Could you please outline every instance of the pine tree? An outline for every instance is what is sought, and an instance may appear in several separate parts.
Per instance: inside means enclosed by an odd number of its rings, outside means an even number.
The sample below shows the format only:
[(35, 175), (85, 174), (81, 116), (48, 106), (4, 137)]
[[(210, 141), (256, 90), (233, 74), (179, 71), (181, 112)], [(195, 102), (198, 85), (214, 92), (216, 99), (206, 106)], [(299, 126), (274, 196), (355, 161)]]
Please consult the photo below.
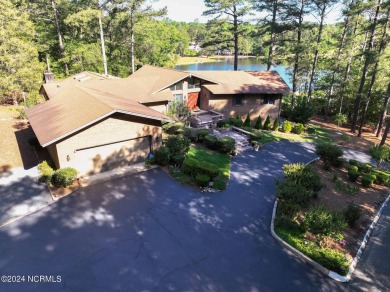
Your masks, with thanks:
[(247, 127), (251, 127), (251, 122), (249, 113), (248, 113), (244, 122), (244, 126)]
[(274, 130), (272, 131), (278, 131), (279, 127), (279, 122), (277, 117), (274, 121), (272, 129)]
[(261, 129), (263, 128), (262, 123), (262, 119), (260, 115), (259, 116), (255, 124), (255, 127), (253, 128), (257, 129)]
[(271, 130), (271, 123), (270, 116), (268, 115), (264, 124), (264, 130)]

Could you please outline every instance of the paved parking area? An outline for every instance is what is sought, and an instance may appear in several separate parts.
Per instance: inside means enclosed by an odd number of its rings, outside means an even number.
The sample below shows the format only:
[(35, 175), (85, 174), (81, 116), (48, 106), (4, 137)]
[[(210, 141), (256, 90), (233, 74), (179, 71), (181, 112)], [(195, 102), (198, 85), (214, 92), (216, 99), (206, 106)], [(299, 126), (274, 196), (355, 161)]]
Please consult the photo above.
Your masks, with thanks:
[(3, 275), (34, 275), (61, 276), (61, 283), (0, 283), (0, 291), (48, 291), (59, 290), (82, 291), (299, 291), (337, 291), (347, 289), (344, 284), (338, 283), (319, 273), (292, 255), (273, 239), (269, 230), (275, 189), (274, 181), (281, 174), (282, 164), (294, 162), (307, 162), (315, 157), (313, 145), (287, 142), (266, 144), (260, 152), (247, 152), (233, 159), (231, 178), (227, 190), (219, 193), (205, 194), (187, 188), (170, 179), (163, 171), (157, 169), (95, 185), (82, 189), (35, 214), (6, 226), (0, 229), (0, 269)]

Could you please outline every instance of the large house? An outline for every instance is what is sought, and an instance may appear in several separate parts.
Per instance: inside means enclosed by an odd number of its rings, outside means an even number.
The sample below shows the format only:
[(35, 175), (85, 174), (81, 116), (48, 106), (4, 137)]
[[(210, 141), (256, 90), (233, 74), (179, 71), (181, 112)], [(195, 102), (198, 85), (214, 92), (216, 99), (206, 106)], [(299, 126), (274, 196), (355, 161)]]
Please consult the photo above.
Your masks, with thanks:
[(103, 172), (110, 169), (144, 160), (148, 154), (161, 145), (161, 127), (163, 123), (172, 120), (166, 115), (169, 105), (174, 101), (187, 105), (190, 110), (217, 111), (227, 117), (250, 115), (253, 120), (260, 115), (264, 118), (269, 114), (273, 119), (279, 116), (282, 95), (289, 92), (289, 88), (277, 72), (209, 71), (196, 71), (192, 72), (167, 69), (146, 65), (127, 78), (118, 78), (90, 72), (85, 72), (58, 82), (52, 80), (42, 86), (41, 92), (47, 101), (26, 110), (27, 116), (41, 146), (47, 148), (57, 168), (75, 167), (81, 175)]

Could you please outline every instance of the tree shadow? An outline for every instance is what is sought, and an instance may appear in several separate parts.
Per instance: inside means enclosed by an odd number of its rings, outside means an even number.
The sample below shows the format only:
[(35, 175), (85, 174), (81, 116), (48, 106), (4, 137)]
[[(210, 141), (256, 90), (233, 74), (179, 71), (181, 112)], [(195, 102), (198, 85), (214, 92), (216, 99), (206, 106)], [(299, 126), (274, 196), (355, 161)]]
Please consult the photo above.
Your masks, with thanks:
[(39, 163), (36, 153), (35, 153), (33, 148), (29, 143), (29, 139), (35, 138), (35, 135), (30, 125), (27, 127), (23, 127), (21, 128), (17, 131), (15, 131), (15, 135), (17, 142), (24, 169), (29, 169), (35, 166)]

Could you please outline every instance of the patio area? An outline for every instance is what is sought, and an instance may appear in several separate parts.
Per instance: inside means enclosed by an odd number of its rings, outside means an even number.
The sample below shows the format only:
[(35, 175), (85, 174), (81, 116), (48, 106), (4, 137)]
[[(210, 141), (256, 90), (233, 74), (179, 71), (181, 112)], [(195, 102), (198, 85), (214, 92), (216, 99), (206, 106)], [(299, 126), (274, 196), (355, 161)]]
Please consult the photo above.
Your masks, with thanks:
[(216, 125), (218, 121), (223, 119), (223, 114), (220, 113), (212, 110), (207, 111), (203, 110), (194, 110), (196, 111), (191, 111), (191, 116), (189, 119), (191, 126), (195, 128), (211, 128), (216, 127)]

